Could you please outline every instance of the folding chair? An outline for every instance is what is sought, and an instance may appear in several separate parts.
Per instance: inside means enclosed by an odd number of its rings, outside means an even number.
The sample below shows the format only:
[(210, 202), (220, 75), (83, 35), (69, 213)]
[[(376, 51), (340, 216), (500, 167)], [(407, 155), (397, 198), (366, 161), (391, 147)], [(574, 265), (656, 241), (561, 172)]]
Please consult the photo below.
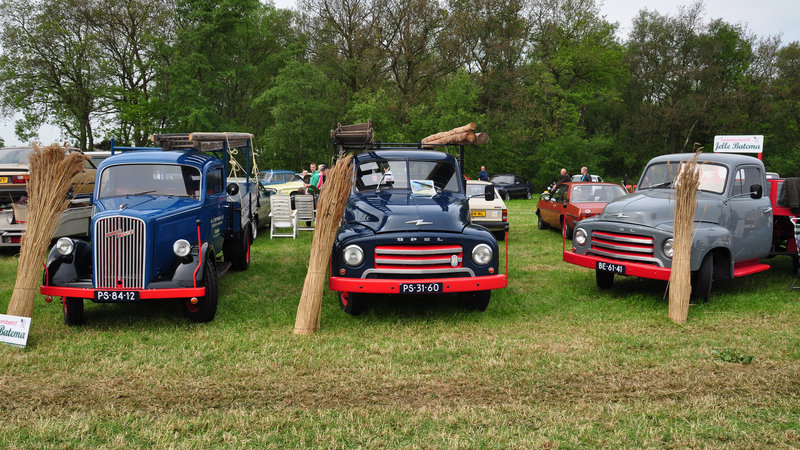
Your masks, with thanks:
[[(313, 195), (306, 194), (306, 195), (295, 195), (296, 219), (298, 223), (298, 230), (314, 230), (316, 218), (316, 214)], [(299, 223), (304, 223), (309, 224), (306, 226), (300, 226)]]
[[(275, 195), (271, 197), (271, 211), (269, 215), (271, 219), (270, 230), (270, 240), (274, 237), (289, 237), (296, 238), (297, 230), (297, 220), (295, 212), (291, 208), (291, 199), (289, 195)], [(291, 233), (287, 232), (275, 232), (279, 228), (284, 229), (291, 228)]]

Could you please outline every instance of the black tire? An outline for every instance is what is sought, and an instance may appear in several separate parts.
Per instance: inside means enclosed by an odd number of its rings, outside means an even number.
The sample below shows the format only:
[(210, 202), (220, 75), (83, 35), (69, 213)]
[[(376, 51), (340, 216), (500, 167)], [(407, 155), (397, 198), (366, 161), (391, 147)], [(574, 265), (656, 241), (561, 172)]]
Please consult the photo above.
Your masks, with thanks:
[(252, 231), (251, 243), (255, 241), (258, 235), (259, 221), (259, 217), (255, 215), (251, 223), (251, 233)]
[(205, 295), (198, 298), (197, 304), (192, 304), (191, 299), (185, 299), (183, 305), (184, 313), (187, 318), (194, 322), (202, 323), (211, 321), (215, 316), (218, 304), (218, 280), (213, 255), (209, 254), (209, 258), (204, 261), (203, 272), (203, 285), (206, 289)]
[(694, 300), (698, 300), (702, 303), (709, 302), (711, 289), (713, 282), (713, 267), (714, 261), (713, 254), (709, 253), (704, 258), (698, 270), (692, 274), (692, 283), (691, 298)]
[(460, 296), (466, 308), (473, 311), (485, 311), (487, 308), (490, 301), (491, 293), (490, 289), (485, 291), (469, 292), (461, 293)]
[(547, 227), (549, 227), (547, 223), (543, 221), (543, 220), (539, 211), (537, 214), (538, 219), (537, 224), (537, 226), (539, 230), (544, 230), (549, 228)]
[(566, 229), (565, 233), (566, 239), (570, 239), (570, 241), (573, 237), (574, 231), (569, 225), (567, 221), (563, 226), (567, 228)]
[(84, 309), (84, 299), (67, 297), (63, 299), (64, 319), (64, 323), (69, 326), (75, 326), (83, 324), (85, 320)]
[(510, 201), (511, 197), (509, 192), (507, 191), (503, 193), (503, 200), (506, 201)]
[(364, 311), (365, 307), (364, 294), (351, 293), (347, 292), (339, 292), (339, 300), (341, 309), (350, 316), (360, 316)]
[(525, 199), (530, 200), (532, 197), (532, 195), (529, 189), (528, 191), (526, 191), (525, 195)]
[(252, 237), (251, 226), (253, 224), (249, 224), (242, 232), (238, 238), (226, 241), (223, 248), (223, 253), (226, 262), (231, 262), (231, 269), (242, 271), (248, 269), (250, 262), (250, 249)]
[(493, 231), (492, 233), (497, 241), (504, 241), (505, 239), (505, 231)]
[(614, 280), (614, 273), (596, 270), (596, 283), (599, 289), (609, 289), (613, 286)]

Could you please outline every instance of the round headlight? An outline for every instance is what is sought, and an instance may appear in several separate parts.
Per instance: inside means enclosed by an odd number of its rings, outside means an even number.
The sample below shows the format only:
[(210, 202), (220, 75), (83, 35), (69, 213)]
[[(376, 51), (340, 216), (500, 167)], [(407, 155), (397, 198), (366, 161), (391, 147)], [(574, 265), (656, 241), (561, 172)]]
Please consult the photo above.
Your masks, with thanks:
[(7, 223), (10, 224), (13, 222), (14, 218), (12, 214), (7, 214), (5, 218)]
[(344, 249), (343, 253), (343, 257), (346, 264), (350, 266), (357, 266), (361, 264), (364, 260), (364, 253), (362, 249), (357, 245), (349, 245)]
[(56, 249), (58, 253), (64, 256), (70, 255), (74, 250), (75, 245), (73, 240), (67, 237), (62, 237), (57, 240), (56, 245)]
[(673, 247), (673, 240), (674, 239), (670, 238), (664, 242), (663, 247), (663, 251), (666, 257), (671, 258), (673, 257), (674, 250)]
[(173, 245), (173, 251), (176, 256), (180, 257), (184, 257), (190, 254), (191, 249), (191, 245), (188, 241), (183, 239), (178, 239), (180, 240), (175, 241)]
[(492, 249), (488, 245), (484, 244), (479, 244), (473, 248), (472, 253), (472, 258), (474, 263), (478, 265), (484, 265), (488, 264), (491, 260), (493, 255)]
[(582, 228), (578, 228), (574, 233), (573, 237), (573, 241), (576, 245), (580, 245), (581, 246), (586, 244), (587, 240), (587, 232)]

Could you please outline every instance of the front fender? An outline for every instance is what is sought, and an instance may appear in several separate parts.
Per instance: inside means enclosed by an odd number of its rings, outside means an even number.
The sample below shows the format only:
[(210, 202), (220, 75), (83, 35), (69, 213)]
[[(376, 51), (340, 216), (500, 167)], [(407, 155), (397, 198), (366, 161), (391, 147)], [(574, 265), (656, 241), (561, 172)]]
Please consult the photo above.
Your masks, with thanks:
[[(180, 261), (176, 269), (172, 278), (172, 282), (181, 287), (189, 287), (194, 285), (195, 271), (201, 262), (199, 254), (202, 254), (202, 262), (203, 264), (210, 258), (213, 264), (215, 256), (213, 247), (209, 242), (203, 243), (199, 253), (195, 247), (190, 255), (191, 259), (187, 256), (184, 261)], [(196, 272), (198, 286), (202, 284), (204, 271), (200, 268)]]
[(52, 247), (47, 258), (43, 275), (43, 285), (62, 285), (75, 282), (81, 279), (91, 279), (92, 275), (92, 249), (91, 244), (83, 240), (77, 239), (72, 239), (75, 244), (75, 248), (72, 254), (64, 256), (57, 252), (55, 245)]
[[(730, 255), (731, 241), (731, 235), (730, 230), (717, 224), (707, 223), (699, 223), (695, 222), (690, 264), (692, 272), (698, 270), (704, 258), (708, 253), (717, 249), (724, 249), (725, 255)], [(731, 262), (730, 267), (730, 276), (733, 277), (733, 265)]]

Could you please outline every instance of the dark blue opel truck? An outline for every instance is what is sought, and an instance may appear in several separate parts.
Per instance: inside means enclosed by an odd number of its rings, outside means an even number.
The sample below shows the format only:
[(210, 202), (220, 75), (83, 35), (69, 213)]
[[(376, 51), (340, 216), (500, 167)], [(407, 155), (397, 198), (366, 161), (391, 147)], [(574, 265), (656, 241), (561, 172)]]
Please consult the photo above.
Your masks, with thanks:
[(98, 168), (93, 199), (94, 211), (91, 220), (91, 242), (65, 237), (59, 239), (48, 255), (40, 291), (50, 301), (54, 297), (62, 297), (65, 323), (69, 325), (81, 324), (84, 319), (84, 298), (100, 303), (134, 303), (156, 299), (174, 299), (182, 302), (185, 315), (192, 321), (207, 322), (215, 316), (218, 300), (217, 278), (230, 268), (244, 270), (249, 267), (251, 235), (251, 205), (257, 193), (240, 192), (237, 183), (225, 185), (227, 152), (230, 148), (250, 149), (252, 135), (244, 133), (227, 133), (221, 138), (220, 133), (193, 133), (173, 135), (154, 135), (154, 141), (162, 147), (134, 148), (104, 160)]
[[(332, 252), (329, 288), (339, 292), (340, 305), (347, 314), (359, 315), (368, 303), (366, 294), (394, 294), (399, 299), (403, 295), (457, 293), (469, 308), (482, 311), (487, 308), (492, 290), (507, 287), (507, 275), (499, 273), (498, 244), (490, 231), (470, 222), (465, 183), (456, 157), (443, 152), (422, 149), (420, 144), (372, 144), (353, 158), (353, 187)], [(492, 188), (484, 194), (492, 200), (495, 192)]]

